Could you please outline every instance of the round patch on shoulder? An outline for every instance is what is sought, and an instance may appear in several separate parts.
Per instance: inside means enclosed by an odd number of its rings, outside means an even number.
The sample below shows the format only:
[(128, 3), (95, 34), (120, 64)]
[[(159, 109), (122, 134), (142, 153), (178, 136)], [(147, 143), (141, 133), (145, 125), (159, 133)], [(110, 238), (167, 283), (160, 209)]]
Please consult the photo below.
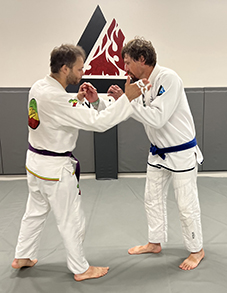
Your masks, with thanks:
[(29, 127), (33, 128), (31, 129), (35, 129), (39, 126), (40, 122), (38, 114), (37, 105), (37, 104), (36, 100), (34, 98), (30, 100), (29, 106), (28, 123)]

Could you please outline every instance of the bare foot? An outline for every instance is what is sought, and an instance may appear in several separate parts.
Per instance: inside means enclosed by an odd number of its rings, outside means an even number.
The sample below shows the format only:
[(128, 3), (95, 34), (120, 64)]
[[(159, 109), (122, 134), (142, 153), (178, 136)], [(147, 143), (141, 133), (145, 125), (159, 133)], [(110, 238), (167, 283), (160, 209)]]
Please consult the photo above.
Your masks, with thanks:
[(161, 252), (162, 249), (160, 243), (150, 243), (150, 241), (147, 245), (141, 246), (136, 246), (128, 250), (128, 253), (132, 255), (136, 255), (146, 253), (157, 253)]
[(76, 274), (74, 275), (74, 279), (77, 281), (81, 281), (87, 279), (99, 278), (107, 274), (109, 269), (109, 267), (99, 267), (89, 266), (88, 270), (85, 272), (81, 274)]
[(15, 269), (19, 269), (23, 267), (31, 267), (35, 265), (38, 261), (37, 259), (31, 260), (27, 258), (28, 259), (16, 259), (16, 257), (12, 263), (12, 267)]
[(183, 270), (191, 270), (197, 267), (202, 260), (204, 258), (205, 254), (203, 249), (202, 248), (199, 252), (195, 253), (191, 253), (188, 258), (184, 260), (184, 261), (179, 267)]

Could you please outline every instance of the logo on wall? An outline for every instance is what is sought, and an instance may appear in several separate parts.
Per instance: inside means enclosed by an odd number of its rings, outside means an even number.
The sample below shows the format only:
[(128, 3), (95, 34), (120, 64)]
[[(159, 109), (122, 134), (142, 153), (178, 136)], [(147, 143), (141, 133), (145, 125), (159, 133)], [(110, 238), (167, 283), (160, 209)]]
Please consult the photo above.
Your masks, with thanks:
[(125, 37), (122, 31), (118, 28), (118, 24), (114, 18), (102, 39), (101, 43), (96, 50), (92, 58), (87, 60), (85, 64), (85, 76), (89, 75), (93, 76), (96, 75), (104, 77), (115, 76), (125, 76), (124, 66), (124, 62), (121, 56), (121, 52), (123, 44)]
[[(91, 82), (97, 89), (99, 93), (106, 93), (110, 85), (117, 84), (122, 88), (124, 88), (126, 73), (124, 70), (124, 62), (121, 56), (121, 51), (124, 44), (125, 37), (122, 31), (119, 27), (116, 19), (113, 19), (110, 24), (108, 24), (99, 6), (97, 6), (78, 43), (86, 52), (86, 58), (84, 66), (85, 73), (80, 83), (87, 82)], [(79, 86), (73, 86), (69, 85), (67, 89), (68, 92), (77, 92)]]
[[(125, 37), (122, 31), (119, 27), (115, 19), (114, 18), (108, 28), (107, 22), (99, 6), (98, 5), (90, 20), (78, 44), (84, 48), (87, 55), (87, 59), (85, 63), (85, 77), (88, 76), (92, 77), (97, 76), (107, 77), (111, 76), (125, 76), (124, 65), (123, 60), (121, 56), (121, 51), (124, 44)], [(107, 30), (103, 29), (107, 26)]]

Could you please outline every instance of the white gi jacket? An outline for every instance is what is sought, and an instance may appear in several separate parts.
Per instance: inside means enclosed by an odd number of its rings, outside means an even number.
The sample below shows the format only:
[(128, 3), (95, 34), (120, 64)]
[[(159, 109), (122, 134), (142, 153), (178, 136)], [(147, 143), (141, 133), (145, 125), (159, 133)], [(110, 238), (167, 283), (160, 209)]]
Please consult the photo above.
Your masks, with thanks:
[[(152, 86), (151, 90), (146, 93), (144, 98), (141, 96), (131, 102), (134, 110), (132, 117), (143, 124), (147, 135), (151, 143), (159, 148), (172, 147), (186, 143), (192, 140), (196, 136), (193, 118), (187, 100), (182, 81), (174, 71), (160, 66), (157, 63), (148, 79)], [(165, 153), (166, 157), (164, 160), (158, 155), (153, 155), (150, 152), (148, 159), (148, 164), (159, 167), (163, 167), (173, 171), (186, 171), (194, 168), (196, 164), (195, 155), (196, 155), (198, 163), (202, 163), (203, 157), (198, 145), (193, 148), (177, 152), (169, 153)]]
[[(105, 131), (126, 119), (132, 114), (133, 110), (128, 98), (124, 95), (115, 103), (103, 111), (99, 112), (93, 109), (83, 105), (80, 101), (76, 99), (76, 95), (72, 96), (72, 94), (67, 93), (60, 83), (48, 75), (45, 78), (36, 82), (32, 87), (29, 93), (28, 107), (29, 109), (29, 136), (28, 140), (32, 147), (59, 153), (63, 153), (67, 151), (73, 151), (76, 145), (79, 129), (101, 132)], [(70, 173), (75, 171), (72, 165), (72, 160), (68, 157), (53, 157), (40, 155), (28, 150), (26, 162), (26, 169), (31, 173), (40, 178), (48, 180), (60, 180), (62, 168), (66, 168)]]

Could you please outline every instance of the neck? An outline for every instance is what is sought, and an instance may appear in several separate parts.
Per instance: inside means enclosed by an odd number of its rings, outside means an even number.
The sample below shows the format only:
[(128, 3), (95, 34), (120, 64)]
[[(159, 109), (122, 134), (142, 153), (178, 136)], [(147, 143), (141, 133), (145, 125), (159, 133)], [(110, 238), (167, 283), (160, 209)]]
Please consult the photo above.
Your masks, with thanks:
[(153, 66), (148, 66), (145, 72), (145, 78), (147, 78), (147, 80), (150, 76), (154, 68)]
[(50, 76), (59, 82), (63, 87), (65, 89), (67, 86), (65, 79), (60, 75), (62, 74), (56, 73), (51, 73)]

